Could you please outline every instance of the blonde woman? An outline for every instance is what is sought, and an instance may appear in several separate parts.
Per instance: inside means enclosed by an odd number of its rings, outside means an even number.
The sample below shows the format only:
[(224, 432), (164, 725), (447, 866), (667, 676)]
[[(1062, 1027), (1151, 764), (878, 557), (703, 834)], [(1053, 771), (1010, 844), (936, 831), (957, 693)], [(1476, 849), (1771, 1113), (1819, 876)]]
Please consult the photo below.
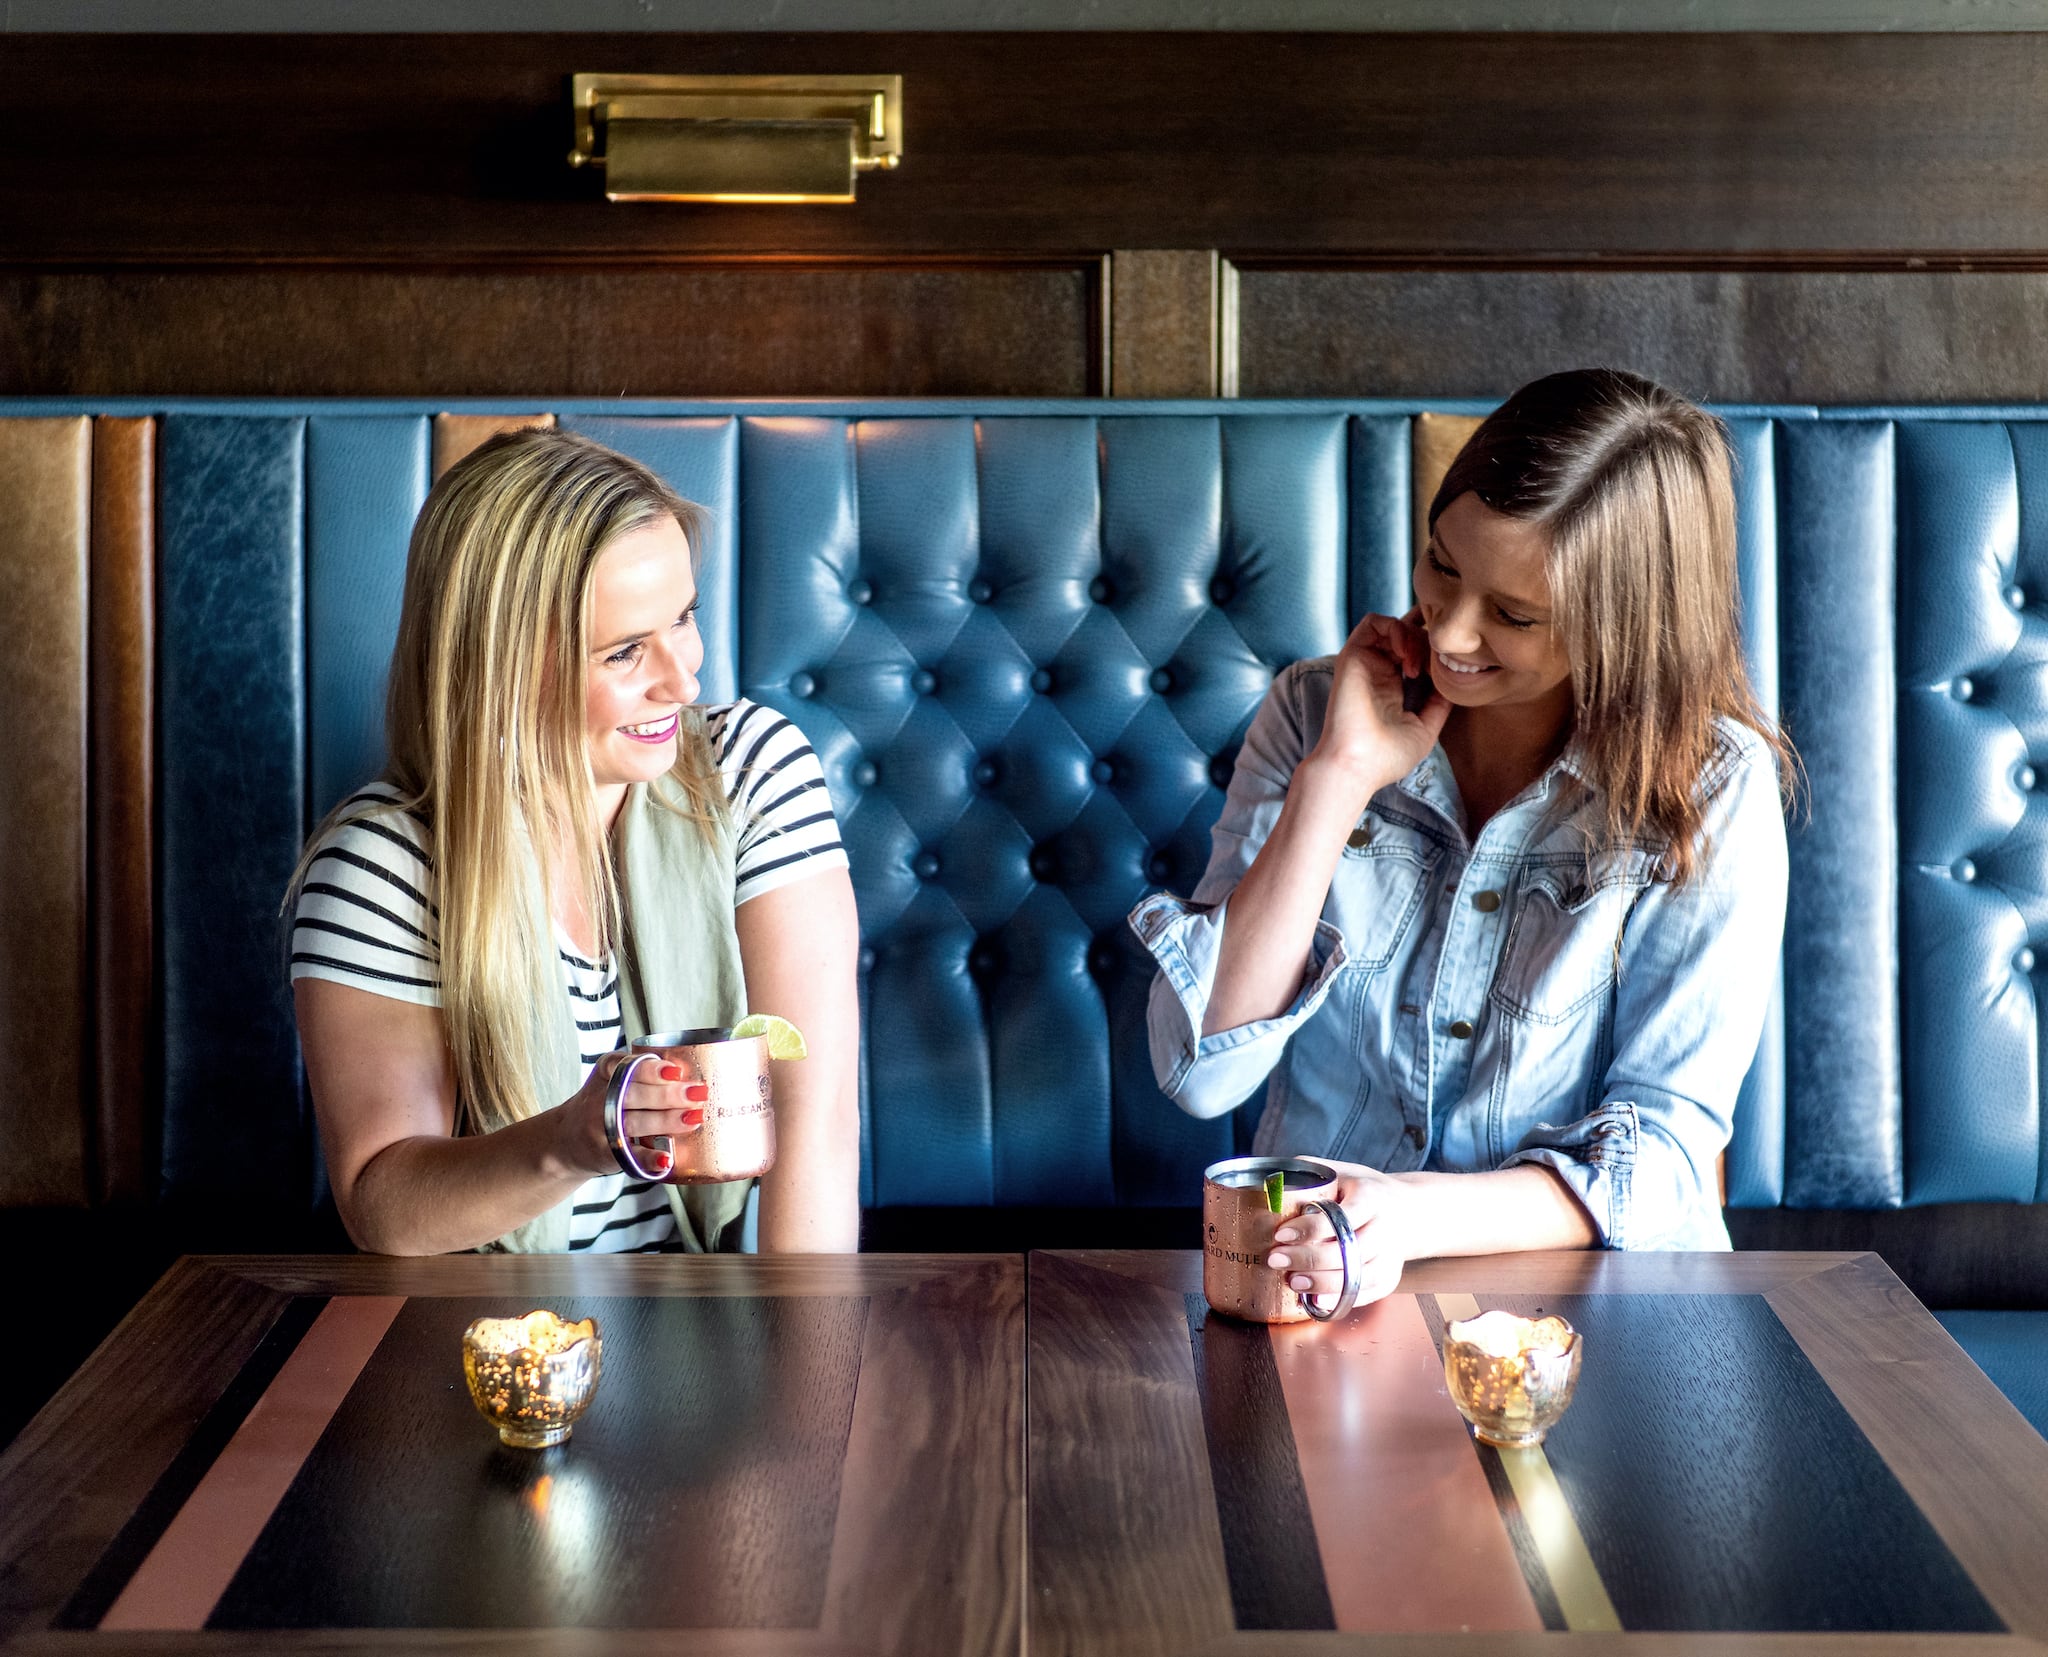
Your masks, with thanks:
[[(451, 468), (432, 490), (413, 531), (387, 710), (388, 771), (341, 806), (310, 847), (294, 886), (292, 974), (301, 1040), (338, 1210), (356, 1244), (372, 1252), (704, 1250), (739, 1246), (745, 1186), (670, 1187), (632, 1178), (607, 1146), (602, 1101), (624, 1035), (730, 1024), (750, 1008), (790, 1018), (809, 1040), (808, 1060), (774, 1066), (780, 1156), (759, 1187), (758, 1239), (763, 1250), (842, 1251), (858, 1245), (856, 920), (847, 867), (816, 758), (793, 725), (759, 704), (698, 708), (695, 554), (703, 516), (639, 463), (566, 432), (531, 431), (497, 437)], [(702, 1122), (702, 1084), (670, 1065), (640, 1067), (626, 1093), (623, 1131), (638, 1141), (684, 1134)]]
[[(1757, 1049), (1779, 953), (1787, 878), (1781, 790), (1792, 756), (1751, 695), (1738, 646), (1734, 507), (1727, 444), (1718, 422), (1668, 391), (1628, 374), (1599, 370), (1554, 375), (1518, 390), (1469, 440), (1432, 501), (1409, 617), (1367, 616), (1336, 657), (1298, 663), (1281, 673), (1250, 728), (1194, 899), (1148, 898), (1131, 919), (1159, 963), (1148, 1024), (1159, 1083), (1197, 1117), (1230, 1111), (1271, 1077), (1257, 1150), (1337, 1160), (1362, 1298), (1387, 1294), (1410, 1258), (1555, 1247), (1728, 1248), (1715, 1177), (1739, 1087)], [(1297, 1288), (1337, 1292), (1339, 1254), (1326, 1220), (1283, 1226), (1269, 1264)]]

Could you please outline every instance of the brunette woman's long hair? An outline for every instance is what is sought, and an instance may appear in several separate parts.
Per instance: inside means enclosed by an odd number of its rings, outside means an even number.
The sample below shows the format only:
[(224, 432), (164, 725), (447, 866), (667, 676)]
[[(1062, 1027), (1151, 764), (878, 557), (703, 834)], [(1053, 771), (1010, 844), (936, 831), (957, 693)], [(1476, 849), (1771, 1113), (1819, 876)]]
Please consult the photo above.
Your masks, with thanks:
[[(619, 891), (610, 851), (594, 820), (584, 701), (590, 595), (598, 557), (618, 538), (667, 517), (683, 528), (695, 563), (707, 516), (642, 464), (571, 432), (533, 428), (495, 436), (450, 468), (433, 487), (413, 527), (387, 699), (387, 777), (432, 834), (438, 908), (442, 1012), (458, 1093), (458, 1132), (490, 1131), (555, 1103), (535, 1034), (536, 1013), (561, 995), (546, 892), (550, 870), (566, 864), (603, 933), (600, 952), (616, 948), (621, 931)], [(725, 806), (700, 710), (684, 707), (674, 768), (675, 808), (711, 830)], [(321, 838), (338, 822), (392, 808), (388, 803), (345, 802), (314, 834), (291, 886), (290, 908)]]
[(1697, 872), (1706, 850), (1702, 829), (1714, 791), (1726, 771), (1724, 720), (1755, 732), (1776, 757), (1784, 796), (1790, 800), (1798, 763), (1788, 741), (1756, 702), (1740, 645), (1736, 521), (1729, 446), (1722, 423), (1690, 402), (1642, 377), (1608, 368), (1553, 374), (1524, 386), (1484, 420), (1453, 461), (1429, 508), (1430, 530), (1451, 502), (1469, 491), (1494, 512), (1543, 528), (1549, 540), (1547, 571), (1553, 614), (1572, 672), (1576, 742), (1600, 795), (1607, 846), (1662, 840), (1664, 875), (1681, 886)]

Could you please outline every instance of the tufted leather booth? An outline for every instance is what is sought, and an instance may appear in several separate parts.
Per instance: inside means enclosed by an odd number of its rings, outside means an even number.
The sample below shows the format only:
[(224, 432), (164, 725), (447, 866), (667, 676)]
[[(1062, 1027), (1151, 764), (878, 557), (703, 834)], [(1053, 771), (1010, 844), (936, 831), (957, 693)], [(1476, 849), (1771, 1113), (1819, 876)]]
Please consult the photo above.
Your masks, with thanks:
[[(1448, 454), (1446, 421), (1476, 406), (1399, 404), (560, 405), (560, 422), (644, 459), (714, 514), (703, 569), (707, 699), (747, 694), (795, 718), (820, 753), (852, 858), (864, 933), (864, 1203), (878, 1211), (929, 1205), (1184, 1205), (1204, 1164), (1242, 1142), (1248, 1119), (1189, 1120), (1153, 1089), (1141, 1030), (1148, 968), (1121, 919), (1147, 888), (1193, 884), (1241, 735), (1276, 665), (1334, 648), (1359, 614), (1405, 603), (1415, 504)], [(1810, 813), (1796, 824), (1781, 1003), (1746, 1085), (1726, 1174), (1737, 1209), (2039, 1202), (2048, 1192), (2037, 988), (2048, 954), (2048, 425), (2042, 409), (1970, 410), (1726, 410), (1738, 456), (1745, 622), (1756, 683), (1797, 741), (1810, 781)], [(0, 405), (0, 433), (18, 416), (155, 416), (156, 963), (162, 1192), (187, 1205), (267, 1193), (308, 1206), (319, 1181), (280, 967), (277, 902), (307, 827), (379, 762), (381, 692), (409, 525), (435, 466), (522, 410), (354, 404)]]

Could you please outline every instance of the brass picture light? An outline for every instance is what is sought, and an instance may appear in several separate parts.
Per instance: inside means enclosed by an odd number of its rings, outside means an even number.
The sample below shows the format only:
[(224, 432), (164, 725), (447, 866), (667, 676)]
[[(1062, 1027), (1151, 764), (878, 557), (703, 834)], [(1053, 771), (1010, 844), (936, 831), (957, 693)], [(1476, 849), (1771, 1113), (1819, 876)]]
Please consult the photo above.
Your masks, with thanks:
[(608, 200), (774, 203), (852, 203), (858, 173), (899, 166), (903, 149), (901, 76), (839, 76), (575, 74), (571, 80), (575, 138), (570, 164), (602, 168)]

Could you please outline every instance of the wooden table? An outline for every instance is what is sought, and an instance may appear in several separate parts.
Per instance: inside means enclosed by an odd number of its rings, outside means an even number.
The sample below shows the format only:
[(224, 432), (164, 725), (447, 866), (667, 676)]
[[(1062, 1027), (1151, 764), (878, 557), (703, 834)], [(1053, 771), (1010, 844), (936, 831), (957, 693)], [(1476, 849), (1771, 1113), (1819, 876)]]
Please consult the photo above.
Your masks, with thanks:
[[(1439, 1657), (1558, 1649), (1560, 1635), (1598, 1651), (2018, 1656), (2048, 1637), (2048, 1448), (1875, 1255), (1531, 1255), (1418, 1264), (1397, 1295), (1338, 1324), (1255, 1328), (1205, 1314), (1198, 1253), (1064, 1252), (1031, 1255), (1029, 1287), (1030, 1646), (1032, 1653), (1316, 1653), (1364, 1646)], [(1444, 1320), (1492, 1307), (1562, 1313), (1586, 1340), (1578, 1395), (1541, 1450), (1498, 1452), (1474, 1442), (1448, 1400), (1437, 1345)]]
[[(116, 1650), (837, 1653), (1009, 1653), (1019, 1649), (1023, 1585), (1023, 1260), (1018, 1257), (456, 1257), (420, 1261), (332, 1258), (182, 1260), (0, 1459), (0, 1633), (38, 1654)], [(600, 1319), (605, 1345), (600, 1394), (567, 1446), (543, 1453), (507, 1450), (472, 1409), (461, 1376), (459, 1334), (475, 1316), (519, 1314), (539, 1306)]]
[[(1197, 1254), (1120, 1252), (999, 1257), (215, 1259), (182, 1261), (0, 1459), (0, 1629), (11, 1653), (188, 1652), (1239, 1653), (1375, 1649), (1442, 1657), (1580, 1649), (1849, 1657), (2021, 1657), (2048, 1635), (2048, 1449), (1873, 1255), (1525, 1256), (1415, 1266), (1397, 1296), (1338, 1325), (1265, 1330), (1206, 1315)], [(561, 1451), (505, 1451), (471, 1409), (459, 1375), (458, 1333), (471, 1318), (538, 1306), (600, 1317), (607, 1345), (600, 1398)], [(1588, 1342), (1578, 1399), (1540, 1452), (1477, 1447), (1445, 1395), (1435, 1344), (1444, 1321), (1483, 1306), (1564, 1312)]]

